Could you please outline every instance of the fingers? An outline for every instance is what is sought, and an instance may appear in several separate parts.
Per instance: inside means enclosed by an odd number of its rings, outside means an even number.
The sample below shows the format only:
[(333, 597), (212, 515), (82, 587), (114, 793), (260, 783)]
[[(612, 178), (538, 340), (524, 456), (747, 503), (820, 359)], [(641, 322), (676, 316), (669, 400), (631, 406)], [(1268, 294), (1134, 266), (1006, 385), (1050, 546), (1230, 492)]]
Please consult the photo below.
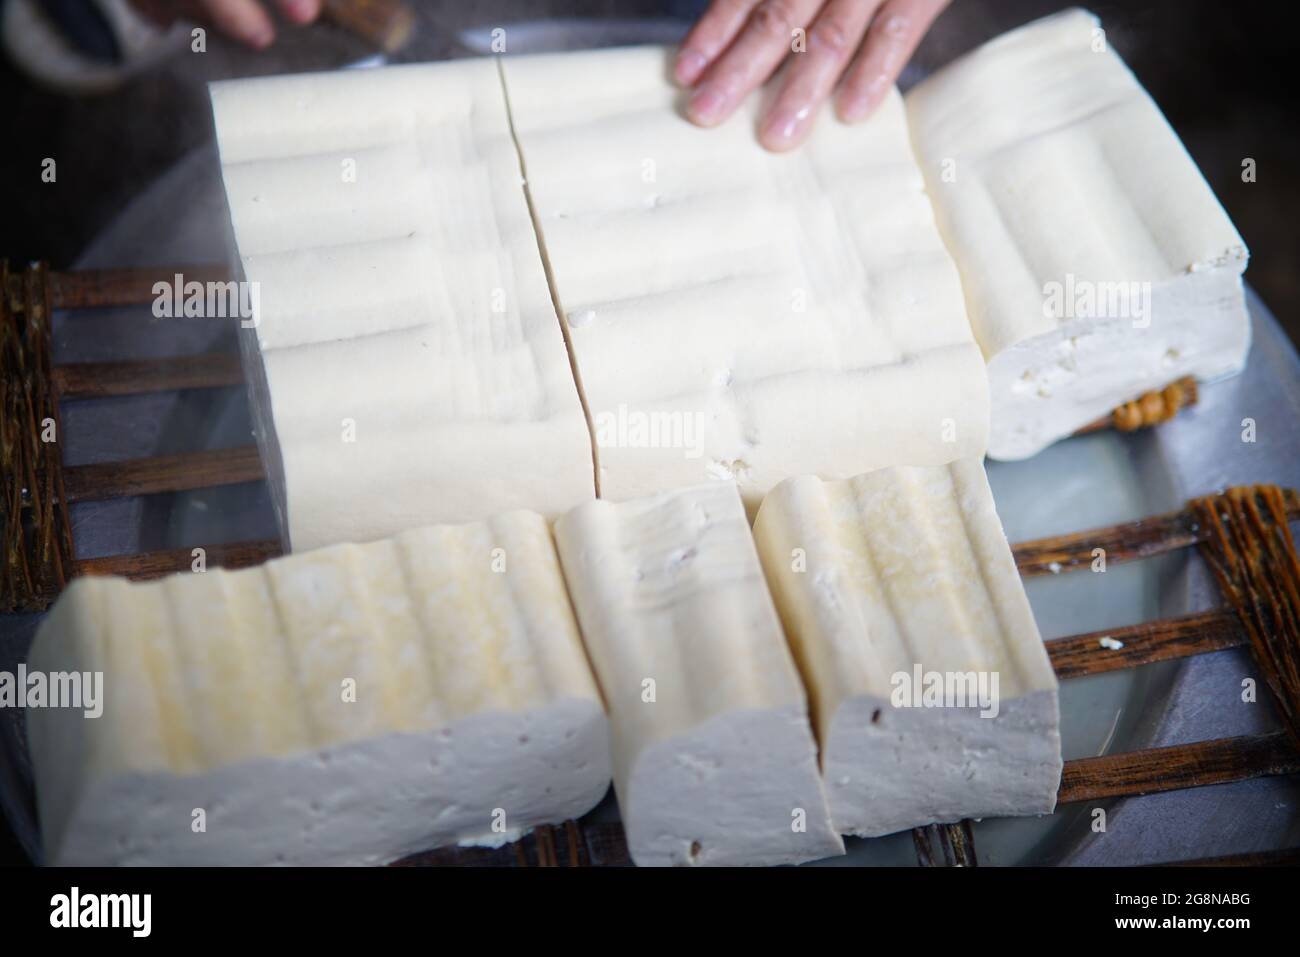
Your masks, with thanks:
[(313, 21), (321, 14), (322, 0), (276, 0), (276, 4), (284, 17), (292, 22), (300, 24), (305, 24)]
[(674, 78), (681, 86), (691, 86), (732, 42), (745, 24), (751, 12), (760, 0), (714, 0), (700, 19), (687, 35), (677, 56), (674, 67)]
[(743, 28), (732, 44), (707, 70), (687, 106), (687, 116), (701, 126), (713, 126), (725, 120), (749, 94), (764, 83), (791, 50), (794, 29), (805, 27), (822, 4), (822, 0), (761, 0), (752, 10)]
[(818, 109), (831, 92), (860, 44), (879, 0), (830, 0), (808, 31), (806, 52), (794, 55), (781, 91), (760, 127), (759, 139), (766, 148), (777, 151), (790, 149), (802, 142), (812, 128)]
[(845, 79), (837, 100), (837, 111), (845, 122), (855, 122), (869, 116), (884, 98), (933, 21), (948, 4), (950, 0), (886, 0), (872, 22), (861, 50)]
[(267, 48), (275, 39), (275, 30), (269, 15), (257, 0), (201, 0), (201, 7), (207, 18), (221, 31), (257, 49)]
[[(197, 3), (186, 3), (185, 7), (196, 6), (201, 16), (212, 23), (216, 28), (242, 42), (257, 49), (262, 49), (270, 45), (275, 39), (275, 29), (270, 16), (259, 0), (197, 0)], [(314, 21), (321, 14), (322, 0), (275, 0), (276, 6), (284, 17), (292, 22), (303, 24)]]

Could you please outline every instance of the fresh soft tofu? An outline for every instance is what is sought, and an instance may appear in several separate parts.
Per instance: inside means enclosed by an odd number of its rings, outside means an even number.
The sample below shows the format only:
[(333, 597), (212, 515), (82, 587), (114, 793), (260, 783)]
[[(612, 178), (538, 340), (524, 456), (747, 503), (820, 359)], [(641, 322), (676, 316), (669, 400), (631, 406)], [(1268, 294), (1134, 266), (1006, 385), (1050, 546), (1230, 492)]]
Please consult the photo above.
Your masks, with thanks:
[(1251, 336), (1241, 277), (1249, 256), (1244, 242), (1164, 116), (1111, 46), (1096, 16), (1074, 8), (1002, 35), (938, 72), (907, 94), (906, 103), (913, 136), (941, 231), (960, 268), (971, 324), (988, 363), (992, 418), (988, 454), (999, 459), (1023, 459), (1139, 395), (1189, 375), (1204, 381), (1241, 371)]
[(616, 501), (732, 478), (751, 511), (779, 480), (804, 472), (842, 478), (892, 464), (938, 464), (985, 451), (989, 403), (982, 357), (967, 320), (958, 271), (936, 227), (900, 97), (892, 88), (868, 122), (846, 125), (827, 113), (800, 150), (776, 156), (753, 140), (761, 99), (750, 96), (731, 121), (703, 131), (680, 115), (681, 92), (668, 80), (672, 51), (659, 46), (501, 59), (500, 64), (539, 232), (594, 430), (602, 497)]
[(32, 709), (27, 722), (47, 864), (146, 865), (378, 864), (440, 845), (505, 843), (537, 825), (578, 817), (602, 799), (610, 780), (608, 725), (578, 634), (546, 521), (534, 513), (516, 512), (479, 524), (425, 528), (364, 546), (347, 545), (278, 559), (255, 569), (184, 574), (146, 585), (102, 577), (74, 581), (38, 632), (28, 666), (36, 671), (102, 671), (105, 690), (102, 717), (87, 719), (79, 709)]
[(256, 434), (284, 538), (296, 550), (377, 539), (432, 523), (476, 521), (522, 507), (553, 516), (596, 495), (589, 433), (531, 220), (496, 63), (480, 60), (214, 83), (210, 90), (234, 241), (247, 279), (259, 290), (254, 326), (241, 335)]
[[(807, 476), (786, 480), (765, 498), (753, 527), (763, 567), (811, 698), (831, 816), (837, 830), (850, 835), (877, 836), (935, 822), (1052, 812), (1062, 767), (1056, 680), (998, 518), (981, 461), (963, 460), (946, 467), (897, 467), (831, 483)], [(926, 698), (935, 675), (956, 693), (958, 680), (967, 693)]]
[(732, 483), (716, 483), (620, 504), (599, 500), (571, 511), (556, 523), (556, 539), (585, 642), (610, 714), (615, 785), (631, 855), (638, 865), (763, 865), (796, 863), (844, 853), (827, 813), (804, 693), (759, 566), (742, 503)]

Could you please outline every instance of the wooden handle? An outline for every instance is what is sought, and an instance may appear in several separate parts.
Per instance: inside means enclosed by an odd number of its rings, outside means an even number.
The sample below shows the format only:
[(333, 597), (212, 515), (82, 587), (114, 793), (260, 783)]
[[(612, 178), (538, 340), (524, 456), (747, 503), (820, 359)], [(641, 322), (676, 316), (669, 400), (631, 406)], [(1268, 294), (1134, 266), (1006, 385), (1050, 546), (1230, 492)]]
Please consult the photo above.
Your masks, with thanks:
[(396, 52), (410, 40), (415, 24), (415, 16), (409, 5), (402, 0), (325, 0), (323, 7), (324, 17), (339, 26), (364, 38), (388, 53)]

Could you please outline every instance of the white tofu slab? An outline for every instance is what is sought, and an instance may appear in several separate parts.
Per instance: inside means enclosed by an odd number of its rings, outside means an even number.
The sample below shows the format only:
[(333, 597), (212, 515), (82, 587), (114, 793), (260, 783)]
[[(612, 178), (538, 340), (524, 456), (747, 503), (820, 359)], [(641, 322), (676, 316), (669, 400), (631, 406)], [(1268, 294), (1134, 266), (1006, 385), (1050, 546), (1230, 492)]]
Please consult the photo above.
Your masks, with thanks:
[(378, 864), (442, 844), (503, 844), (534, 826), (580, 816), (604, 797), (611, 777), (607, 720), (579, 638), (547, 524), (535, 513), (514, 512), (485, 523), (418, 529), (391, 540), (289, 556), (246, 571), (184, 574), (146, 585), (99, 577), (75, 580), (42, 625), (30, 655), (30, 670), (103, 672), (103, 716), (88, 719), (76, 709), (31, 709), (27, 723), (47, 863), (107, 865)]
[(258, 439), (284, 536), (295, 549), (380, 538), (424, 524), (478, 520), (523, 506), (551, 516), (595, 495), (590, 437), (533, 231), (496, 65), (482, 60), (453, 63), (214, 83), (212, 101), (234, 236), (247, 278), (261, 287), (257, 326), (243, 341)]
[(941, 230), (960, 267), (972, 327), (988, 361), (993, 423), (988, 452), (997, 459), (1023, 459), (1144, 392), (1189, 374), (1203, 380), (1241, 371), (1249, 345), (1249, 325), (1241, 279), (1248, 257), (1245, 244), (1160, 110), (1111, 47), (1095, 16), (1074, 8), (998, 37), (930, 77), (906, 96), (908, 118)]
[(889, 464), (937, 464), (984, 451), (987, 428), (987, 389), (982, 360), (966, 319), (958, 273), (937, 231), (896, 92), (870, 122), (850, 127), (825, 117), (806, 146), (786, 156), (767, 153), (754, 140), (758, 97), (718, 130), (696, 129), (676, 109), (681, 93), (667, 80), (668, 49), (650, 47), (501, 60), (508, 98), (534, 208), (596, 436), (601, 497), (622, 500), (717, 479), (734, 479), (751, 509), (778, 480), (805, 471), (838, 478)]
[(945, 467), (898, 467), (832, 483), (807, 476), (784, 481), (765, 498), (753, 527), (762, 564), (810, 696), (832, 821), (840, 832), (874, 837), (934, 822), (1045, 813), (1053, 810), (1061, 771), (1057, 683), (999, 521), (981, 462), (963, 459)]
[(640, 865), (751, 865), (795, 863), (843, 853), (842, 841), (829, 824), (804, 694), (764, 582), (740, 498), (731, 482), (714, 484), (619, 504), (599, 500), (575, 509), (556, 521), (556, 541), (586, 645), (610, 714), (615, 786), (631, 856)]

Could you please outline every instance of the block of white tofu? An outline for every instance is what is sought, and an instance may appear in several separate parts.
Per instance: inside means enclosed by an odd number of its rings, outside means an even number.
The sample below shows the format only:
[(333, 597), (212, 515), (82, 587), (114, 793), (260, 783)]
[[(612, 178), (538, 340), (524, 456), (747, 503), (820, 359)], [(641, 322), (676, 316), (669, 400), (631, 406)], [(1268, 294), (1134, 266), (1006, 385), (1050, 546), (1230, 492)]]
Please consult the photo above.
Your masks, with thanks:
[(242, 337), (256, 431), (284, 536), (294, 549), (380, 538), (423, 524), (480, 520), (509, 509), (528, 508), (551, 516), (595, 495), (589, 433), (533, 230), (496, 65), (485, 60), (215, 83), (210, 90), (234, 237), (246, 279), (258, 287), (256, 326)]
[(1249, 257), (1244, 242), (1160, 110), (1111, 47), (1095, 16), (1074, 8), (998, 37), (929, 78), (907, 94), (907, 113), (941, 230), (959, 265), (974, 332), (988, 361), (992, 419), (988, 453), (998, 459), (1023, 459), (1144, 392), (1190, 374), (1204, 381), (1241, 370), (1249, 347), (1249, 326), (1241, 277)]
[(147, 584), (88, 577), (73, 582), (38, 632), (28, 666), (39, 671), (102, 672), (104, 705), (97, 719), (75, 709), (32, 709), (26, 718), (47, 864), (93, 865), (299, 865), (380, 864), (436, 845), (505, 843), (533, 826), (577, 817), (600, 801), (610, 782), (608, 723), (579, 638), (547, 523), (536, 513), (514, 512), (485, 523), (424, 528), (365, 546), (343, 545), (282, 558), (255, 569), (184, 574)]
[(831, 483), (807, 475), (782, 482), (763, 502), (753, 527), (762, 563), (811, 699), (832, 821), (841, 833), (875, 836), (936, 822), (1045, 813), (1053, 810), (1062, 767), (1057, 684), (999, 521), (980, 460), (962, 460), (945, 467), (898, 467)]
[(870, 122), (846, 127), (827, 115), (804, 148), (781, 156), (764, 151), (756, 142), (757, 96), (720, 129), (701, 130), (684, 119), (666, 69), (672, 51), (649, 47), (501, 60), (510, 109), (539, 229), (594, 431), (602, 498), (621, 500), (716, 479), (735, 479), (750, 509), (777, 480), (805, 472), (840, 478), (890, 464), (938, 464), (985, 450), (988, 410), (984, 364), (966, 318), (958, 272), (940, 237), (910, 141), (901, 99), (893, 92)]
[(638, 865), (764, 865), (801, 862), (843, 853), (842, 840), (829, 824), (805, 697), (759, 565), (742, 504), (733, 483), (715, 483), (620, 504), (598, 501), (574, 509), (556, 522), (556, 540), (583, 636), (610, 715), (615, 786), (630, 852)]

